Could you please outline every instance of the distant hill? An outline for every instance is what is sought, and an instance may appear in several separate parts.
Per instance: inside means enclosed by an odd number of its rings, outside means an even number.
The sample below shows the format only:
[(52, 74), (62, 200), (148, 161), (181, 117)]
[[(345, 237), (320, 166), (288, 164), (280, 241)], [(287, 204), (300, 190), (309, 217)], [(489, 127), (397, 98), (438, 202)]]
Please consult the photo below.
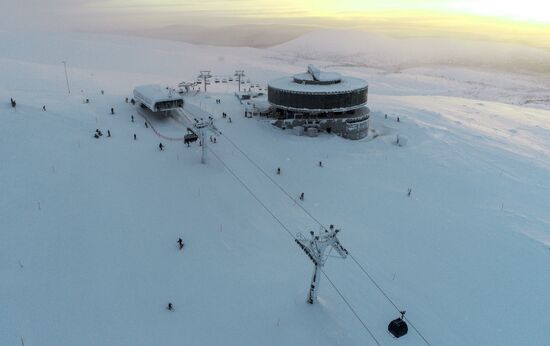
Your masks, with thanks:
[(174, 25), (153, 29), (128, 31), (127, 33), (144, 37), (166, 39), (204, 45), (222, 46), (245, 47), (263, 48), (281, 44), (299, 37), (302, 35), (316, 29), (311, 26), (287, 25), (269, 25), (250, 24), (248, 25), (235, 25), (214, 27), (210, 26), (182, 25)]
[(438, 38), (396, 38), (380, 34), (354, 30), (322, 30), (306, 33), (300, 37), (271, 48), (275, 51), (290, 54), (306, 59), (325, 59), (333, 61), (337, 61), (343, 65), (353, 65), (388, 68), (396, 70), (427, 65), (444, 65), (491, 68), (515, 72), (550, 72), (550, 52), (540, 49), (516, 44), (469, 40)]

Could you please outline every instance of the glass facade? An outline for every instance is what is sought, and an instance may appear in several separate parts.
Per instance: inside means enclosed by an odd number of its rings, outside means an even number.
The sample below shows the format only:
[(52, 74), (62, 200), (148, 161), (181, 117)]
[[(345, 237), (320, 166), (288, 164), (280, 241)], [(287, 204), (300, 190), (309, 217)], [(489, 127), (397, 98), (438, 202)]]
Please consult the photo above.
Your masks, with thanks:
[(357, 107), (366, 104), (368, 96), (368, 87), (343, 93), (325, 93), (321, 94), (309, 93), (300, 93), (268, 87), (268, 100), (269, 102), (282, 108), (294, 109), (328, 110)]

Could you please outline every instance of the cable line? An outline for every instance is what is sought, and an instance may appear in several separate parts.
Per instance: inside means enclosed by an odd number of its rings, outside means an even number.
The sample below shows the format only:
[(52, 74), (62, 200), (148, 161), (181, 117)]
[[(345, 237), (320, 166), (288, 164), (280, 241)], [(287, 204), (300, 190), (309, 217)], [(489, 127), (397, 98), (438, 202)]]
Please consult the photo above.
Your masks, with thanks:
[[(251, 163), (260, 171), (281, 191), (290, 199), (293, 201), (295, 201), (294, 197), (290, 194), (275, 180), (263, 169), (233, 141), (226, 135), (224, 133), (220, 134), (230, 143)], [(353, 255), (350, 252), (349, 255), (356, 264), (361, 270), (390, 303), (397, 311), (399, 314), (402, 311), (385, 292), (381, 287)], [(294, 203), (321, 227), (326, 230), (327, 228), (310, 212), (300, 203)], [(414, 325), (408, 318), (404, 318), (411, 326), (427, 345), (431, 345), (427, 340)]]
[[(292, 233), (277, 216), (273, 213), (247, 185), (238, 176), (211, 148), (208, 148), (211, 153), (218, 159), (225, 168), (248, 192), (279, 224), (294, 240), (296, 239)], [(338, 294), (346, 304), (358, 321), (362, 324), (364, 328), (376, 343), (379, 346), (381, 345), (372, 332), (368, 327), (365, 322), (361, 319), (353, 307), (345, 297), (326, 273), (321, 269), (322, 272), (327, 279)]]
[(346, 303), (348, 307), (365, 328), (376, 343), (376, 344), (380, 346), (381, 345), (374, 335), (368, 327), (358, 315), (355, 310), (344, 296), (336, 286), (330, 278), (323, 269), (320, 269), (323, 274), (328, 281), (335, 290), (340, 296), (345, 303)]

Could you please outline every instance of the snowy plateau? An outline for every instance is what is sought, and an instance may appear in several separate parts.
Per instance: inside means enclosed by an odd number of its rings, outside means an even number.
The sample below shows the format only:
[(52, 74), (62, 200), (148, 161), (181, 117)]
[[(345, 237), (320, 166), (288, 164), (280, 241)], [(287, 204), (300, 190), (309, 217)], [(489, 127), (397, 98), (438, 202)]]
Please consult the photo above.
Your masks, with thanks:
[[(550, 345), (550, 53), (533, 48), (485, 42), (440, 42), (436, 39), (393, 39), (364, 33), (333, 31), (311, 33), (271, 48), (218, 47), (122, 36), (77, 33), (0, 32), (0, 345), (376, 345)], [(301, 137), (275, 127), (266, 118), (244, 118), (242, 106), (234, 95), (236, 84), (211, 84), (209, 91), (185, 96), (185, 102), (210, 113), (223, 136), (210, 145), (206, 165), (200, 163), (201, 147), (160, 138), (150, 127), (146, 128), (137, 106), (125, 102), (136, 85), (155, 83), (174, 86), (185, 80), (194, 80), (202, 69), (226, 75), (243, 68), (250, 81), (265, 86), (270, 79), (303, 72), (310, 63), (327, 70), (365, 79), (369, 82), (370, 134), (364, 140), (352, 141), (324, 133), (315, 138)], [(305, 303), (314, 266), (291, 237), (319, 230), (319, 226), (300, 206), (325, 225), (337, 225), (341, 242), (379, 286), (380, 290), (351, 258), (329, 258), (323, 270), (334, 284), (321, 277), (318, 305)], [(393, 339), (386, 327), (399, 313), (383, 293), (403, 311), (413, 326), (403, 338)], [(164, 137), (182, 137), (186, 128), (172, 118), (152, 117), (150, 121)], [(68, 95), (62, 61), (66, 61), (71, 91)], [(175, 243), (179, 236), (186, 242), (182, 252)], [(340, 39), (344, 36), (362, 45), (348, 45)], [(94, 139), (96, 128), (105, 135)], [(290, 199), (273, 181), (290, 193)], [(165, 309), (170, 301), (175, 311)]]

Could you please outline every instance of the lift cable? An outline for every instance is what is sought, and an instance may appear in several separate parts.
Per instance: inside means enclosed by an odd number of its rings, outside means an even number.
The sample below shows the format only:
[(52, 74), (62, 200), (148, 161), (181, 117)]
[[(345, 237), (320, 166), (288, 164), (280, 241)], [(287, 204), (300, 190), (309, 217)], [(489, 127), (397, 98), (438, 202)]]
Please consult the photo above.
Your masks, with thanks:
[(358, 315), (356, 311), (345, 297), (326, 273), (323, 269), (320, 269), (323, 274), (328, 281), (335, 290), (346, 304), (355, 316), (362, 324), (376, 343), (376, 344), (380, 346), (381, 345), (380, 343), (368, 327), (362, 320)]
[[(259, 170), (277, 187), (289, 198), (293, 201), (295, 201), (291, 194), (290, 194), (274, 179), (262, 168), (233, 141), (226, 135), (224, 133), (220, 134), (230, 143), (251, 163)], [(400, 314), (402, 311), (385, 292), (381, 287), (353, 255), (350, 253), (348, 254), (360, 269), (391, 304)], [(300, 203), (294, 203), (301, 209), (314, 221), (321, 227), (325, 230), (327, 228)], [(418, 329), (414, 325), (408, 318), (404, 318), (418, 334), (423, 340), (427, 345), (431, 345)]]
[[(209, 150), (218, 160), (233, 177), (237, 180), (258, 203), (265, 209), (294, 240), (296, 239), (292, 233), (285, 225), (260, 199), (233, 170), (217, 155), (215, 151), (208, 147)], [(381, 345), (372, 332), (368, 327), (364, 321), (360, 318), (356, 311), (330, 278), (325, 271), (321, 269), (322, 272), (327, 279), (338, 294), (346, 304), (350, 310), (353, 314), (376, 343), (377, 345)]]

